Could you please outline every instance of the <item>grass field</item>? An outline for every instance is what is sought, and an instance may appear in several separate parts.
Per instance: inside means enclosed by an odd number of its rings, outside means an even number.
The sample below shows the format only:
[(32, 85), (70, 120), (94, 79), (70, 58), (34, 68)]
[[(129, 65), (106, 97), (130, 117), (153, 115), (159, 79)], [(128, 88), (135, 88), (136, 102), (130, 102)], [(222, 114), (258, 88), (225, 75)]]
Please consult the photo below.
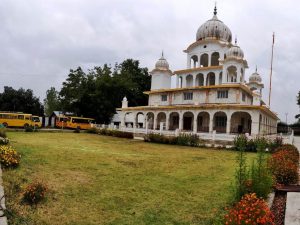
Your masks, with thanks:
[[(3, 177), (4, 181), (7, 207), (12, 216), (9, 217), (10, 224), (78, 224), (82, 225), (95, 224), (212, 224), (213, 219), (225, 205), (231, 195), (230, 185), (233, 179), (236, 152), (231, 151), (206, 149), (145, 143), (141, 141), (122, 139), (82, 133), (33, 133), (13, 132), (8, 134), (12, 144), (22, 154), (21, 165), (18, 169), (4, 171)], [(21, 193), (25, 185), (34, 180), (43, 180), (48, 186), (50, 190), (45, 201), (36, 207), (31, 207), (21, 203)]]

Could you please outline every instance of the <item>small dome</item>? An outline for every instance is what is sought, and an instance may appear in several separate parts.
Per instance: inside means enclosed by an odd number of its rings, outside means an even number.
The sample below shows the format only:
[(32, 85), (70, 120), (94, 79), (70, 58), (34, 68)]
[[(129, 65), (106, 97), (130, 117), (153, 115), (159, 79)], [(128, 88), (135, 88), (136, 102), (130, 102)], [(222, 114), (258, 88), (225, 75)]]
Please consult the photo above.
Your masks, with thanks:
[(244, 54), (242, 50), (239, 46), (235, 45), (234, 45), (229, 49), (227, 50), (226, 54), (226, 58), (233, 58), (242, 59), (244, 58)]
[(230, 30), (222, 21), (217, 18), (217, 11), (216, 6), (214, 10), (214, 14), (213, 18), (207, 21), (203, 24), (201, 25), (197, 31), (196, 37), (196, 41), (212, 38), (215, 38), (223, 41), (230, 42), (231, 42), (232, 38), (232, 34)]
[(261, 76), (257, 73), (257, 69), (256, 68), (256, 72), (253, 73), (249, 78), (249, 82), (256, 82), (261, 83), (262, 81), (262, 80)]
[(164, 59), (163, 52), (161, 58), (157, 61), (155, 65), (155, 69), (162, 70), (169, 70), (169, 64), (165, 58)]

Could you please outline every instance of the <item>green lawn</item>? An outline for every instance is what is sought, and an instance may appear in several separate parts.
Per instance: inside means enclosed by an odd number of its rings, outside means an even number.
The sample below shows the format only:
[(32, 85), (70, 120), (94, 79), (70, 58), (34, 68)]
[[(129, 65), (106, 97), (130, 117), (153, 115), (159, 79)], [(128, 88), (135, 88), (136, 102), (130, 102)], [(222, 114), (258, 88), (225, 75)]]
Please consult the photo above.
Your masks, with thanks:
[[(231, 151), (206, 149), (145, 143), (141, 141), (131, 140), (81, 133), (33, 133), (13, 132), (8, 134), (12, 144), (22, 156), (21, 166), (17, 169), (4, 171), (3, 177), (4, 181), (7, 207), (13, 216), (9, 218), (10, 224), (83, 224), (176, 224), (212, 224), (212, 220), (226, 204), (232, 192), (229, 187), (233, 179), (236, 152)], [(37, 179), (46, 182), (50, 190), (46, 201), (36, 207), (31, 207), (21, 203), (21, 194), (24, 187), (29, 182)]]

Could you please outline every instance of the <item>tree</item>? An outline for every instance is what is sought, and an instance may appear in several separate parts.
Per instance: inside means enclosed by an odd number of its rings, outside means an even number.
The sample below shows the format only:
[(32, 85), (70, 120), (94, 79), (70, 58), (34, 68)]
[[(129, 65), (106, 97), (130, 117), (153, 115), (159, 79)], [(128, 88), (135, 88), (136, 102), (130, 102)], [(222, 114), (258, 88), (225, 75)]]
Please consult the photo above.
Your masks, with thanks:
[[(297, 104), (300, 108), (300, 91), (298, 93), (297, 100)], [(300, 122), (300, 114), (298, 114), (294, 117), (297, 119), (298, 119), (299, 124)]]
[(63, 82), (63, 86), (59, 94), (63, 111), (68, 111), (76, 113), (79, 116), (83, 116), (95, 118), (98, 123), (109, 123), (115, 112), (116, 108), (121, 106), (121, 102), (124, 96), (128, 97), (130, 106), (145, 105), (147, 104), (147, 97), (142, 92), (150, 89), (150, 85), (151, 79), (148, 73), (148, 68), (139, 68), (139, 61), (128, 59), (120, 64), (116, 64), (113, 69), (106, 64), (102, 67), (95, 67), (86, 73), (79, 67), (75, 70), (71, 70), (65, 82)]
[(52, 112), (57, 110), (61, 110), (61, 108), (59, 98), (59, 94), (54, 87), (51, 87), (46, 93), (46, 98), (44, 100), (45, 114), (48, 116), (50, 116)]
[(19, 112), (30, 113), (36, 115), (43, 115), (44, 111), (43, 107), (38, 98), (33, 95), (33, 91), (29, 89), (26, 90), (22, 88), (16, 90), (11, 87), (4, 86), (4, 92), (0, 94), (0, 110), (3, 111), (10, 111)]

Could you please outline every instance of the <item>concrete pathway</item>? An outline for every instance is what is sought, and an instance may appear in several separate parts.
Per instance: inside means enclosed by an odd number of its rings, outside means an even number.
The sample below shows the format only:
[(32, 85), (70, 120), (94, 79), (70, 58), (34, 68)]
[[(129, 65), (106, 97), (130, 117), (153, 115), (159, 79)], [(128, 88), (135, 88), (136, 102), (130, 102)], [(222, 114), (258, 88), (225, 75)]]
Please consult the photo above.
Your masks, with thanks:
[[(285, 220), (285, 225), (299, 225), (300, 223), (300, 193), (292, 192), (288, 192), (287, 195), (286, 207)], [(300, 152), (300, 137), (295, 137), (294, 142), (294, 144), (298, 149)]]
[(5, 205), (4, 190), (3, 185), (2, 174), (2, 170), (0, 165), (0, 199), (1, 197), (0, 202), (0, 206), (1, 204), (0, 211), (0, 225), (7, 225), (7, 218), (3, 216), (4, 214), (3, 210), (1, 209), (5, 209)]

